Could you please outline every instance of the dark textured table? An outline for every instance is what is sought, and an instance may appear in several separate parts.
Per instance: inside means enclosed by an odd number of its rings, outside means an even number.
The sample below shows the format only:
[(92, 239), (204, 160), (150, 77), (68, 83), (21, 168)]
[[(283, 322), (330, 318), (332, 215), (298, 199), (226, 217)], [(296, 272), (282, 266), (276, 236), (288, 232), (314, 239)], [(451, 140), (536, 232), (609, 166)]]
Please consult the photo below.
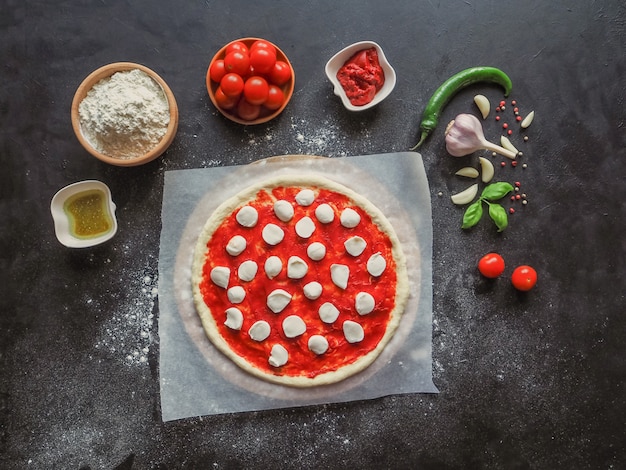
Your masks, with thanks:
[[(154, 1), (112, 2), (82, 1), (40, 2), (5, 0), (0, 15), (1, 88), (0, 175), (0, 467), (8, 469), (341, 468), (539, 468), (614, 469), (626, 467), (625, 315), (626, 269), (626, 130), (624, 126), (626, 13), (622, 2), (498, 2), (488, 1), (424, 2)], [(433, 377), (440, 394), (388, 396), (370, 401), (192, 418), (162, 423), (159, 397), (158, 266), (163, 178), (167, 170), (245, 164), (276, 154), (310, 154), (334, 157), (404, 151), (415, 142), (421, 112), (434, 89), (451, 74), (472, 65), (497, 65), (510, 75), (522, 113), (537, 111), (523, 148), (527, 168), (497, 167), (499, 177), (521, 182), (530, 203), (510, 216), (510, 227), (500, 235), (486, 219), (469, 232), (460, 230), (461, 209), (451, 204), (448, 196), (467, 185), (453, 173), (478, 157), (452, 158), (445, 152), (441, 128), (421, 149), (430, 184), (434, 225), (433, 288)], [(174, 143), (161, 159), (137, 168), (109, 167), (86, 154), (73, 134), (68, 115), (73, 94), (84, 77), (99, 66), (114, 61), (136, 61), (156, 70), (169, 84), (179, 102), (180, 126)], [(261, 36), (278, 44), (290, 58), (298, 76), (293, 100), (279, 118), (263, 126), (245, 127), (225, 121), (210, 104), (204, 82), (209, 59), (222, 44), (243, 36)], [(67, 183), (94, 178), (109, 184), (118, 208), (119, 232), (110, 243), (88, 250), (69, 250), (56, 241), (49, 209), (50, 197)], [(399, 75), (393, 95), (373, 110), (355, 115), (344, 110), (323, 73), (326, 60), (345, 45), (365, 38), (379, 42)], [(476, 260), (487, 251), (499, 251), (507, 261), (507, 275), (516, 264), (532, 264), (540, 274), (538, 286), (526, 295), (515, 292), (506, 277), (488, 283), (476, 272)], [(445, 110), (440, 127), (460, 112), (476, 112), (471, 97), (480, 91), (496, 102), (503, 94), (496, 86), (480, 85), (462, 91)], [(484, 124), (490, 135), (500, 135), (492, 118)]]

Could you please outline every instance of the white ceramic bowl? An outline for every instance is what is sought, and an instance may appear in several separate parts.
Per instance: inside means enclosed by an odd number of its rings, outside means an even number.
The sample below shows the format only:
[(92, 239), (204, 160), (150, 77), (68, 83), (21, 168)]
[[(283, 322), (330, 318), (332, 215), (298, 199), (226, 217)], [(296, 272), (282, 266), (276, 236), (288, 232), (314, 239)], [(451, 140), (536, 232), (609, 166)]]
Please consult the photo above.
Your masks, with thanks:
[[(107, 185), (97, 180), (87, 180), (71, 184), (63, 188), (56, 193), (52, 199), (50, 208), (54, 222), (55, 233), (59, 242), (67, 247), (74, 248), (81, 248), (94, 246), (105, 242), (109, 240), (116, 234), (118, 226), (115, 214), (116, 206), (112, 200), (111, 193)], [(95, 236), (87, 238), (75, 236), (72, 230), (72, 223), (70, 217), (66, 212), (64, 208), (65, 202), (75, 194), (96, 190), (102, 192), (105, 198), (104, 209), (111, 223), (107, 230)]]
[[(351, 111), (361, 111), (372, 108), (385, 99), (391, 92), (394, 88), (396, 83), (396, 75), (395, 71), (388, 61), (382, 49), (377, 43), (370, 41), (360, 41), (349, 46), (336, 53), (327, 63), (325, 67), (325, 71), (328, 78), (334, 86), (334, 94), (340, 97), (345, 108)], [(343, 88), (337, 78), (337, 73), (342, 66), (357, 52), (364, 49), (368, 49), (374, 47), (377, 51), (379, 63), (384, 72), (385, 80), (383, 86), (376, 94), (373, 100), (366, 105), (358, 106), (351, 104)]]

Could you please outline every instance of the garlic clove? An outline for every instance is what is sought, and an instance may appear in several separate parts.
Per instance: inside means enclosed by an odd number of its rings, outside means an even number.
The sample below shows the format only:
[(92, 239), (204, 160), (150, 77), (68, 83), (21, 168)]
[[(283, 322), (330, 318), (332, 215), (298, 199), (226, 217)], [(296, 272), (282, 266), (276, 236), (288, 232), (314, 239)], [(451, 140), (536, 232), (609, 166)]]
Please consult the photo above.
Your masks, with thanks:
[(462, 205), (470, 203), (476, 196), (478, 192), (478, 184), (476, 183), (459, 193), (452, 195), (451, 198), (452, 202), (456, 205)]
[(519, 151), (506, 136), (501, 136), (500, 140), (501, 142), (501, 146), (515, 153), (516, 155), (519, 154)]
[(534, 118), (535, 112), (533, 111), (531, 111), (523, 120), (521, 123), (521, 127), (525, 129), (529, 127), (531, 124)]
[(483, 183), (489, 183), (493, 178), (495, 172), (493, 164), (487, 159), (483, 157), (479, 157), (479, 161), (481, 168), (482, 173), (481, 175), (481, 179)]
[(476, 178), (480, 175), (479, 174), (478, 170), (472, 167), (463, 167), (455, 173), (455, 175), (460, 176), (471, 178)]
[(478, 95), (474, 96), (474, 101), (482, 115), (483, 119), (485, 119), (488, 117), (490, 110), (490, 103), (487, 97), (483, 96), (485, 95)]

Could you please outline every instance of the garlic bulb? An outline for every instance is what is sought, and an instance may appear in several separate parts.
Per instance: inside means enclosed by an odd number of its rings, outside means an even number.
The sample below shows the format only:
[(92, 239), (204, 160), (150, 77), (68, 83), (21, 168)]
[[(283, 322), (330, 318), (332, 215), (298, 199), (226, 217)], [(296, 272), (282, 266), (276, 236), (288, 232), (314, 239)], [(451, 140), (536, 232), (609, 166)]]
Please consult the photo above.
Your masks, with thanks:
[(485, 139), (481, 123), (475, 116), (468, 114), (460, 114), (454, 120), (449, 123), (445, 133), (446, 148), (451, 155), (459, 157), (467, 155), (482, 149), (487, 149), (512, 159), (516, 159), (516, 153), (490, 142)]

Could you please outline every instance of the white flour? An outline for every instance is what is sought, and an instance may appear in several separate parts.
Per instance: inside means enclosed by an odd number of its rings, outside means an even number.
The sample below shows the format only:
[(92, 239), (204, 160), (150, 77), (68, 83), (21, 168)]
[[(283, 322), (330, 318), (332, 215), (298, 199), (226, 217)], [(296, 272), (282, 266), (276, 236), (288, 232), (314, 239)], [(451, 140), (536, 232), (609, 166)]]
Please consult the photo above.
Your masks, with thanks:
[(338, 127), (331, 121), (325, 120), (318, 125), (313, 126), (302, 119), (296, 119), (292, 118), (291, 128), (295, 135), (295, 139), (298, 144), (299, 152), (303, 154), (318, 155), (331, 157), (332, 156), (338, 157), (347, 156), (348, 152), (346, 149), (346, 139)]
[[(109, 356), (115, 357), (119, 361), (127, 365), (136, 366), (147, 365), (150, 347), (153, 343), (153, 330), (156, 320), (153, 312), (158, 294), (158, 277), (151, 268), (147, 267), (135, 273), (123, 271), (122, 275), (128, 288), (126, 294), (120, 296), (118, 300), (119, 306), (107, 319), (102, 326), (100, 337), (95, 345), (96, 349)], [(85, 300), (88, 306), (99, 309), (105, 308), (96, 300), (89, 298)]]
[(116, 73), (96, 83), (79, 105), (79, 114), (82, 133), (95, 149), (108, 156), (126, 159), (141, 156), (157, 145), (166, 132), (169, 121), (169, 105), (164, 92), (158, 83), (142, 70), (134, 69)]

